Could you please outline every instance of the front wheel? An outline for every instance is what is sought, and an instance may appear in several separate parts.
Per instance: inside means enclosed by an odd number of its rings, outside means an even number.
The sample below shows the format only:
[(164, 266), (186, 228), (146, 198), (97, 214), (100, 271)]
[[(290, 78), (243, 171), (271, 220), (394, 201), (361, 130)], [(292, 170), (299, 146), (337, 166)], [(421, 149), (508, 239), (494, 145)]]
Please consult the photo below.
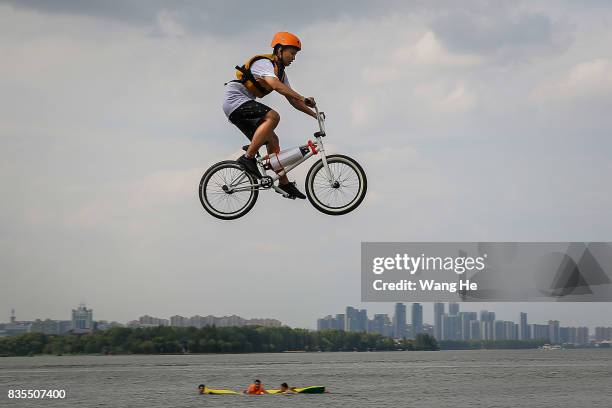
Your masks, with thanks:
[(248, 187), (256, 183), (255, 177), (244, 171), (241, 165), (234, 161), (224, 161), (211, 166), (204, 174), (200, 182), (199, 189), (199, 195), (200, 201), (206, 211), (213, 216), (220, 219), (229, 220), (238, 218), (249, 212), (255, 204), (258, 197), (258, 189)]
[(355, 160), (347, 156), (341, 155), (331, 155), (326, 158), (331, 175), (331, 179), (329, 178), (322, 159), (316, 162), (310, 169), (306, 177), (305, 186), (308, 199), (317, 210), (329, 215), (342, 215), (348, 213), (358, 207), (365, 197), (367, 189), (367, 181), (365, 172)]

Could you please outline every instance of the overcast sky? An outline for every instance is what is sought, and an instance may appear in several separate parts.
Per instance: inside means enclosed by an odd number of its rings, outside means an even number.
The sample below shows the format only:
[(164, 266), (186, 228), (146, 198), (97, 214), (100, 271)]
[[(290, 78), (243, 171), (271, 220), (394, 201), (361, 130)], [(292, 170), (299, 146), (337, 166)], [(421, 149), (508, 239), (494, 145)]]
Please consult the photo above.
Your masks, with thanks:
[[(345, 305), (366, 307), (370, 313), (392, 313), (392, 303), (360, 303), (360, 242), (370, 241), (612, 241), (612, 179), (612, 5), (607, 1), (473, 1), (469, 2), (403, 1), (266, 2), (266, 7), (237, 1), (0, 1), (0, 321), (7, 321), (11, 307), (20, 319), (50, 318), (65, 319), (81, 301), (94, 309), (94, 319), (128, 321), (144, 314), (160, 316), (205, 314), (276, 318), (291, 326), (314, 327), (318, 316), (343, 312)], [(328, 151), (353, 155), (368, 173), (368, 196), (360, 208), (347, 216), (331, 217), (319, 213), (306, 201), (289, 201), (271, 192), (263, 193), (251, 214), (230, 223), (212, 218), (201, 208), (196, 192), (203, 171), (217, 161), (237, 157), (246, 139), (222, 114), (223, 83), (233, 78), (234, 66), (256, 53), (267, 52), (271, 35), (282, 30), (296, 32), (304, 46), (287, 72), (296, 91), (315, 98), (328, 115)], [(528, 311), (532, 322), (560, 319), (562, 325), (612, 325), (612, 303), (572, 304), (465, 304), (463, 310), (494, 309), (500, 318), (518, 320), (518, 311)], [(263, 100), (282, 114), (278, 132), (282, 148), (304, 143), (316, 128), (316, 122), (291, 107), (282, 96), (270, 95)], [(293, 174), (301, 189), (308, 164)], [(431, 321), (431, 305), (425, 305), (425, 321)]]

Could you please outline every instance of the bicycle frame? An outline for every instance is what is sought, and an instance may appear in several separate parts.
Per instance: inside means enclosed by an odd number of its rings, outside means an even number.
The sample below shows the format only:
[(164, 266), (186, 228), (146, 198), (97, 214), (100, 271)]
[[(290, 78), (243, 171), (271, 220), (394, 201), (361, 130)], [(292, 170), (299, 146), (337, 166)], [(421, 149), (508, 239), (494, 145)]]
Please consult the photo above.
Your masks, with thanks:
[[(332, 172), (328, 165), (325, 151), (322, 139), (325, 135), (325, 116), (324, 112), (320, 112), (316, 105), (315, 110), (319, 127), (319, 131), (314, 134), (316, 140), (312, 143), (319, 155), (320, 152), (327, 177), (328, 182), (332, 185), (334, 181)], [(284, 191), (274, 184), (278, 180), (312, 156), (316, 154), (311, 150), (298, 161), (286, 167), (280, 175), (272, 170), (272, 175), (268, 175), (261, 157), (259, 153), (256, 155), (257, 163), (260, 173), (265, 177), (270, 177), (272, 180), (272, 188), (280, 194), (287, 195)], [(247, 177), (245, 172), (243, 172), (228, 184), (228, 191), (234, 192), (268, 188), (263, 186), (260, 179), (257, 183), (236, 187)]]

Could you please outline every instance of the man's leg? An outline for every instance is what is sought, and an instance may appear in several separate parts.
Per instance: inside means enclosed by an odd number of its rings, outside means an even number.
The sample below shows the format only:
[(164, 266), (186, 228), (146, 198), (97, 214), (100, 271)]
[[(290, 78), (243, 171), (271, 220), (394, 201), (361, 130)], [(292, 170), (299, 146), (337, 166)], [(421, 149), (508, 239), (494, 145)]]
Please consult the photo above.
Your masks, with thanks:
[[(283, 190), (288, 193), (292, 196), (296, 198), (304, 199), (307, 197), (302, 193), (297, 188), (294, 183), (290, 183), (286, 175), (279, 178), (279, 187)], [(271, 139), (269, 139), (267, 146), (268, 154), (275, 153), (279, 153), (280, 151), (279, 138), (273, 131)]]
[(253, 158), (261, 146), (272, 141), (275, 136), (278, 142), (278, 138), (274, 135), (274, 130), (277, 126), (280, 120), (280, 116), (275, 110), (270, 110), (265, 115), (255, 131), (250, 145), (245, 155), (248, 158)]
[[(279, 153), (280, 151), (279, 139), (277, 135), (273, 132), (272, 134), (272, 138), (268, 141), (267, 148), (268, 154), (275, 153)], [(285, 184), (289, 183), (289, 181), (286, 175), (284, 175), (278, 179), (280, 184)]]

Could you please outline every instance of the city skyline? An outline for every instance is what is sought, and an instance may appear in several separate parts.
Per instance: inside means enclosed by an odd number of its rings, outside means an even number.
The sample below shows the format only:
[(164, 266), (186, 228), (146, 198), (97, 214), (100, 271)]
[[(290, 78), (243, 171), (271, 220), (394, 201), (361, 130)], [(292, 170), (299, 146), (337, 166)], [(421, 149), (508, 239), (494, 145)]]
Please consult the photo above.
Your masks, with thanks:
[[(425, 323), (423, 319), (423, 305), (419, 303), (411, 303), (411, 322), (406, 321), (406, 305), (402, 302), (396, 302), (394, 308), (394, 312), (391, 318), (386, 314), (374, 314), (373, 320), (368, 318), (368, 313), (366, 309), (356, 309), (351, 306), (346, 306), (346, 313), (330, 314), (317, 319), (317, 330), (328, 329), (336, 329), (346, 331), (358, 331), (373, 332), (398, 338), (407, 337), (414, 338), (419, 333), (429, 334), (440, 340), (491, 340), (495, 339), (512, 340), (532, 340), (547, 338), (552, 342), (557, 343), (562, 338), (569, 339), (580, 344), (586, 344), (589, 338), (593, 338), (612, 329), (605, 325), (598, 325), (594, 327), (567, 325), (553, 318), (537, 323), (528, 320), (528, 313), (519, 312), (518, 323), (514, 320), (501, 320), (497, 318), (495, 311), (486, 310), (474, 311), (461, 311), (461, 306), (470, 303), (447, 302), (425, 303), (432, 305), (434, 318), (432, 323)], [(347, 324), (352, 318), (361, 319), (354, 326)], [(612, 336), (608, 335), (607, 340)]]
[[(161, 323), (158, 325), (170, 325), (170, 322), (182, 319), (188, 320), (196, 318), (209, 318), (222, 319), (239, 318), (246, 321), (262, 321), (266, 320), (281, 323), (279, 320), (271, 318), (254, 317), (250, 318), (244, 318), (236, 314), (227, 314), (220, 316), (195, 314), (189, 317), (176, 314), (168, 317), (168, 319), (144, 314), (137, 318), (124, 321), (126, 325), (139, 321), (144, 324), (151, 324)], [(77, 309), (72, 309), (72, 318), (78, 320), (83, 326), (82, 328), (91, 327), (93, 309), (87, 309), (85, 303), (81, 303)], [(58, 321), (62, 321), (62, 319), (52, 318), (47, 316), (43, 317), (37, 317), (33, 319), (17, 319), (16, 309), (12, 308), (10, 312), (9, 320), (6, 322), (0, 320), (0, 324), (14, 322), (27, 322), (51, 320)], [(120, 323), (120, 319), (97, 319), (94, 321), (102, 321), (107, 322)], [(148, 319), (152, 322), (142, 322)]]
[[(461, 310), (461, 304), (456, 302), (442, 303), (433, 303), (434, 325), (426, 323), (423, 318), (423, 304), (414, 302), (410, 306), (410, 322), (407, 321), (407, 307), (403, 302), (396, 302), (391, 319), (387, 314), (375, 314), (370, 320), (367, 310), (346, 306), (345, 312), (317, 319), (317, 330), (336, 329), (341, 331), (374, 333), (393, 338), (414, 338), (421, 333), (431, 335), (440, 341), (451, 340), (548, 340), (551, 344), (570, 343), (577, 345), (588, 345), (592, 341), (612, 341), (612, 327), (596, 326), (594, 329), (582, 326), (577, 327), (564, 325), (558, 320), (550, 320), (545, 324), (535, 323), (528, 321), (528, 313), (520, 312), (518, 323), (513, 320), (498, 320), (495, 311), (483, 310), (479, 312)], [(82, 302), (78, 308), (71, 310), (71, 320), (36, 319), (33, 321), (17, 320), (15, 309), (11, 309), (10, 323), (0, 323), (0, 335), (17, 335), (28, 332), (40, 332), (48, 334), (87, 333), (97, 330), (104, 330), (114, 327), (143, 328), (160, 326), (201, 328), (209, 326), (226, 327), (258, 326), (273, 327), (288, 326), (276, 319), (264, 318), (245, 319), (236, 315), (218, 317), (211, 315), (204, 316), (197, 314), (190, 317), (174, 315), (168, 319), (145, 315), (124, 324), (115, 321), (93, 320), (93, 309), (89, 309)]]
[[(461, 308), (467, 307), (479, 313), (483, 310), (492, 310), (497, 305), (501, 305), (502, 313), (496, 310), (497, 317), (507, 320), (516, 319), (516, 315), (520, 318), (520, 314), (525, 312), (532, 316), (530, 320), (537, 320), (543, 322), (550, 320), (552, 315), (566, 315), (562, 313), (556, 314), (553, 306), (561, 305), (563, 309), (572, 308), (573, 303), (559, 304), (554, 303), (543, 305), (551, 311), (544, 313), (534, 313), (529, 307), (530, 303), (517, 303), (511, 312), (506, 310), (508, 303), (488, 303), (458, 302)], [(126, 317), (115, 317), (99, 313), (100, 308), (96, 307), (97, 315), (102, 317), (98, 320), (123, 322), (127, 324), (137, 316), (153, 315), (158, 316), (165, 316), (169, 318), (178, 313), (158, 313), (143, 311), (139, 313), (134, 313)], [(601, 319), (585, 324), (580, 320), (568, 319), (568, 325), (575, 326), (584, 326), (593, 331), (596, 327), (605, 327), (612, 326), (612, 315), (607, 314), (608, 319)], [(187, 316), (225, 316), (238, 315), (248, 319), (260, 319), (262, 315), (237, 312), (214, 312), (202, 314), (202, 312), (182, 313)], [(357, 303), (357, 309), (367, 308), (371, 314), (386, 314), (380, 303)], [(35, 315), (27, 315), (21, 320), (28, 321), (33, 321), (40, 319), (62, 320), (65, 316), (56, 314), (47, 316)], [(430, 308), (424, 306), (423, 310), (424, 322), (428, 321), (435, 326), (434, 306)], [(290, 320), (286, 321), (275, 316), (268, 316), (267, 318), (283, 321), (290, 327), (300, 327), (310, 329), (315, 329), (317, 324), (295, 325)], [(19, 313), (18, 307), (11, 307), (5, 315), (10, 317), (12, 309)], [(433, 305), (437, 302), (420, 302), (421, 305)], [(65, 313), (69, 314), (73, 307), (68, 306)], [(606, 307), (610, 305), (609, 303), (597, 304)], [(389, 302), (384, 304), (395, 305), (396, 303)], [(82, 301), (77, 304), (88, 304)], [(591, 316), (585, 315), (584, 320)], [(0, 317), (0, 324), (4, 319)], [(319, 316), (326, 313), (318, 313)]]
[(47, 318), (38, 318), (31, 320), (17, 319), (16, 311), (12, 308), (9, 322), (0, 322), (0, 336), (13, 336), (31, 332), (39, 332), (47, 334), (62, 335), (70, 333), (78, 334), (89, 333), (99, 330), (104, 330), (114, 327), (141, 328), (164, 326), (179, 327), (190, 327), (201, 328), (209, 326), (226, 327), (260, 326), (269, 327), (279, 327), (283, 326), (282, 322), (276, 319), (266, 318), (256, 318), (246, 319), (234, 314), (229, 316), (195, 315), (188, 317), (177, 315), (170, 316), (168, 319), (145, 315), (123, 323), (101, 319), (94, 319), (92, 307), (88, 309), (82, 302), (76, 309), (72, 309), (70, 320), (59, 320)]

